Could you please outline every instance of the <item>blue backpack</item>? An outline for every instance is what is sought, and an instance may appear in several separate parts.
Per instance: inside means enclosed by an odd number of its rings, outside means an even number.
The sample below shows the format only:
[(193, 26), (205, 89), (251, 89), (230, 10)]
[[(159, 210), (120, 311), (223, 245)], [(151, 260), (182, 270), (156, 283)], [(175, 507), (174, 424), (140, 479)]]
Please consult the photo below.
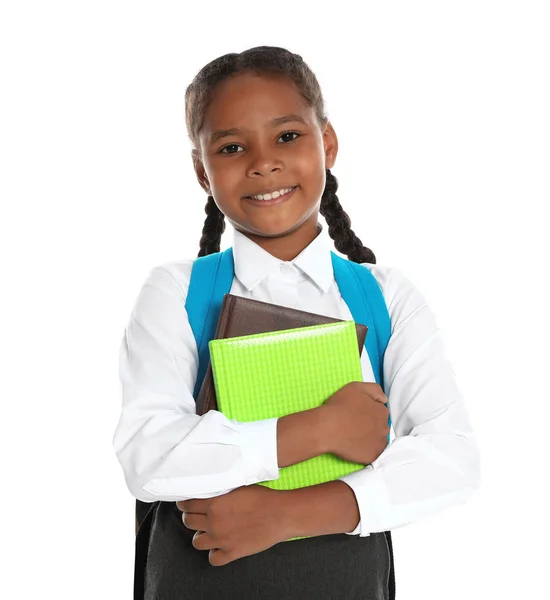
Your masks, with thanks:
[[(185, 306), (198, 349), (199, 365), (193, 397), (197, 398), (210, 359), (208, 343), (214, 337), (224, 295), (230, 292), (234, 276), (234, 264), (232, 247), (224, 251), (197, 258), (194, 262)], [(348, 306), (354, 321), (368, 327), (365, 344), (372, 367), (375, 379), (385, 392), (383, 376), (383, 358), (391, 333), (391, 323), (385, 300), (376, 279), (366, 267), (343, 258), (331, 251), (331, 255), (335, 279), (342, 297)]]

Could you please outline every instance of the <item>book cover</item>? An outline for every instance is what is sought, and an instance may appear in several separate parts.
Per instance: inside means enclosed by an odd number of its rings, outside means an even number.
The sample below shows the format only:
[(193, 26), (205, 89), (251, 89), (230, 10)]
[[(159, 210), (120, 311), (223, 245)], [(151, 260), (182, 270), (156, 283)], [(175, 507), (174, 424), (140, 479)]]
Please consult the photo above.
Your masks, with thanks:
[[(301, 310), (229, 294), (225, 294), (222, 304), (215, 334), (215, 339), (221, 339), (315, 325), (319, 324), (344, 322), (342, 320)], [(202, 415), (212, 409), (218, 410), (217, 402), (211, 364), (209, 364), (196, 401), (196, 413)], [(367, 333), (367, 326), (357, 323), (355, 325), (357, 336), (358, 351), (360, 356), (364, 345)]]
[[(320, 406), (332, 395), (351, 381), (362, 381), (362, 372), (357, 346), (356, 330), (354, 321), (344, 321), (333, 323), (209, 341), (215, 388), (220, 411), (229, 418), (244, 422), (280, 417)], [(324, 454), (298, 464), (281, 468), (279, 480), (261, 482), (272, 489), (286, 490), (313, 485), (334, 480), (349, 473), (362, 469), (364, 465), (343, 460), (332, 454)]]

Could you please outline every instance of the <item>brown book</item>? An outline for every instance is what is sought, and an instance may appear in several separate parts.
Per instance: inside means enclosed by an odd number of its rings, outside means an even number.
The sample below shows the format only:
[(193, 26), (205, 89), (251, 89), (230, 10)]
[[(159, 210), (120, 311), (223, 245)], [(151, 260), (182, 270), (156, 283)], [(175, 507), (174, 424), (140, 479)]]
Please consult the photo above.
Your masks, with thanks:
[[(222, 304), (215, 334), (215, 339), (222, 339), (316, 325), (339, 322), (343, 320), (282, 306), (229, 294), (225, 294)], [(209, 364), (196, 401), (196, 413), (202, 415), (213, 409), (218, 410), (211, 364)], [(356, 323), (359, 355), (361, 354), (367, 333), (367, 326)]]

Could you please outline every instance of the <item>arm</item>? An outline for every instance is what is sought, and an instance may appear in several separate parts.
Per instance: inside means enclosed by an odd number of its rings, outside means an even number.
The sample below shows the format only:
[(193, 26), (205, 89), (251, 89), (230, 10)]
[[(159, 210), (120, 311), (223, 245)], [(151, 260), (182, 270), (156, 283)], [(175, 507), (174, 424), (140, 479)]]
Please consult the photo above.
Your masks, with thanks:
[(360, 518), (359, 508), (354, 493), (350, 487), (340, 480), (336, 480), (322, 484), (283, 492), (283, 513), (286, 517), (289, 529), (293, 537), (308, 536), (316, 536), (343, 533), (351, 533), (358, 525)]
[(198, 355), (195, 340), (184, 308), (192, 261), (182, 262), (158, 266), (152, 270), (140, 291), (120, 345), (119, 371), (122, 393), (122, 410), (113, 439), (113, 445), (129, 489), (133, 496), (144, 502), (165, 501), (210, 497), (226, 493), (238, 487), (279, 478), (279, 467), (297, 463), (321, 453), (317, 409), (277, 419), (243, 423), (228, 419), (220, 411), (211, 411), (203, 416), (196, 415), (192, 393), (198, 368)]
[(371, 533), (389, 530), (437, 513), (444, 509), (464, 502), (479, 487), (479, 451), (462, 395), (457, 386), (434, 315), (421, 294), (398, 270), (385, 270), (380, 267), (370, 266), (381, 283), (392, 321), (392, 333), (384, 358), (384, 375), (390, 412), (395, 432), (395, 438), (376, 460), (362, 470), (341, 478), (354, 491), (362, 519), (352, 534), (367, 536)]
[(299, 463), (328, 452), (326, 448), (326, 424), (323, 418), (324, 414), (321, 407), (287, 415), (278, 419), (277, 432), (277, 442), (278, 464), (280, 468)]
[(253, 423), (240, 423), (228, 419), (219, 411), (211, 411), (202, 417), (195, 414), (195, 403), (192, 393), (198, 368), (198, 353), (185, 308), (185, 302), (192, 261), (183, 261), (153, 268), (140, 290), (120, 345), (119, 368), (122, 396), (122, 409), (113, 440), (114, 449), (124, 472), (127, 485), (133, 496), (145, 502), (167, 501), (214, 496), (241, 486), (278, 478), (277, 449), (277, 418)]
[[(336, 481), (282, 493), (281, 510), (291, 536), (311, 536), (338, 533), (359, 534), (363, 536), (399, 527), (466, 500), (479, 487), (479, 452), (462, 397), (457, 387), (434, 316), (421, 295), (399, 271), (374, 271), (381, 280), (392, 319), (392, 334), (384, 359), (384, 373), (390, 410), (397, 438), (370, 465)], [(327, 452), (327, 436), (331, 431), (321, 408), (318, 416), (321, 439), (317, 441), (320, 453)], [(369, 365), (364, 365), (364, 381), (373, 376)], [(365, 351), (361, 361), (369, 362)]]

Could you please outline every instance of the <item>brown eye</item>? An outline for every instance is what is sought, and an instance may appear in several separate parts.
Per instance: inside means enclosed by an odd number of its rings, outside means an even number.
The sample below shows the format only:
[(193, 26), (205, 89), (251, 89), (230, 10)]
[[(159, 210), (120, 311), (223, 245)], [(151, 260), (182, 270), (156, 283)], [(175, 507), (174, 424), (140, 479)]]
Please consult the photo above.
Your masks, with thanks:
[(220, 150), (220, 153), (233, 154), (237, 152), (225, 152), (228, 148), (243, 147), (237, 144), (232, 144), (227, 146), (226, 146)]
[[(296, 133), (298, 132), (294, 132), (290, 131), (292, 132), (287, 132), (281, 135), (279, 139), (280, 139), (285, 136), (296, 135), (294, 136), (300, 137), (300, 134)], [(292, 139), (286, 141), (293, 141), (298, 138), (294, 138)]]

